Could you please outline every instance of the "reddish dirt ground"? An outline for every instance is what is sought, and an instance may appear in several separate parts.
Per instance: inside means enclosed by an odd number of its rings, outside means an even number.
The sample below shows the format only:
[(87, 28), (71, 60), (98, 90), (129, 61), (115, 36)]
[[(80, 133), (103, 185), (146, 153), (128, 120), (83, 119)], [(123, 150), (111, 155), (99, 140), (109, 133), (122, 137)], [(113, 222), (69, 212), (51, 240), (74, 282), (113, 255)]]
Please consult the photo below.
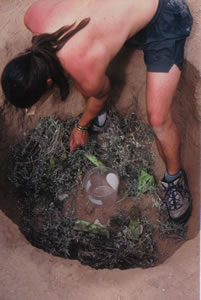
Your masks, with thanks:
[[(182, 139), (181, 156), (182, 164), (187, 173), (193, 198), (193, 211), (189, 223), (188, 240), (182, 245), (174, 245), (172, 252), (166, 253), (169, 248), (168, 241), (160, 246), (162, 264), (150, 269), (138, 269), (122, 271), (116, 269), (96, 271), (89, 267), (80, 265), (78, 261), (72, 261), (53, 256), (31, 246), (20, 232), (16, 224), (16, 212), (13, 203), (9, 201), (11, 190), (6, 179), (7, 171), (8, 147), (21, 137), (28, 128), (33, 128), (40, 116), (54, 116), (65, 119), (68, 114), (77, 115), (82, 111), (84, 103), (77, 91), (72, 87), (68, 103), (59, 102), (57, 92), (44, 97), (38, 105), (25, 116), (25, 122), (21, 122), (21, 112), (9, 110), (6, 117), (6, 122), (0, 117), (1, 132), (0, 137), (0, 198), (2, 211), (0, 211), (0, 300), (19, 300), (23, 299), (36, 300), (42, 299), (55, 300), (155, 300), (167, 300), (171, 299), (182, 300), (198, 300), (200, 273), (199, 267), (200, 257), (199, 249), (200, 241), (199, 235), (200, 221), (200, 124), (196, 119), (200, 114), (201, 92), (200, 77), (201, 71), (200, 50), (200, 31), (201, 27), (200, 14), (200, 0), (188, 0), (194, 19), (194, 27), (190, 38), (186, 46), (186, 61), (175, 99), (173, 109), (176, 121), (180, 129)], [(111, 97), (120, 111), (130, 111), (131, 106), (141, 118), (146, 120), (144, 107), (145, 99), (145, 83), (146, 79), (142, 53), (137, 52), (133, 53), (128, 49), (121, 53), (112, 64), (109, 73), (112, 79), (112, 92)], [(2, 70), (8, 60), (29, 45), (31, 36), (23, 26), (23, 13), (33, 0), (23, 1), (2, 0), (0, 5), (1, 23), (2, 32), (0, 45), (1, 53), (1, 59), (0, 66)], [(156, 156), (155, 174), (158, 181), (161, 177), (165, 168), (162, 161)], [(1, 104), (4, 99), (1, 95)]]

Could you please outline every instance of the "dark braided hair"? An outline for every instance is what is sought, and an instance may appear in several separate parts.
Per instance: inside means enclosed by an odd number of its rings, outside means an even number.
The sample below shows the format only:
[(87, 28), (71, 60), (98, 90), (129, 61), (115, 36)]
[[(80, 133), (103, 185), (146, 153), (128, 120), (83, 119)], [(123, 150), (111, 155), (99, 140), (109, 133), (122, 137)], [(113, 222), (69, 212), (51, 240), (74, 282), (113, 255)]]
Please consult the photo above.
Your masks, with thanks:
[(45, 33), (37, 36), (33, 36), (32, 41), (32, 46), (12, 60), (6, 65), (2, 74), (1, 83), (7, 102), (21, 108), (26, 108), (30, 107), (37, 102), (44, 93), (48, 90), (48, 86), (47, 81), (50, 77), (55, 85), (59, 86), (61, 98), (63, 100), (69, 95), (69, 87), (67, 75), (64, 70), (56, 54), (74, 34), (78, 32), (88, 24), (91, 18), (85, 18), (73, 29), (75, 23), (69, 26), (64, 26), (52, 34)]

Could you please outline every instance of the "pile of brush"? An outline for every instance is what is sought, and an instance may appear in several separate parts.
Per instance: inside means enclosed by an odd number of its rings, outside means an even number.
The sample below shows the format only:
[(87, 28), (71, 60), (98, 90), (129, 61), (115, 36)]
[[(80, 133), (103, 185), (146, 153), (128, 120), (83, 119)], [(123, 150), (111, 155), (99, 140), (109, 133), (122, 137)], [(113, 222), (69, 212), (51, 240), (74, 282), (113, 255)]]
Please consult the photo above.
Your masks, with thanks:
[[(81, 220), (76, 216), (73, 204), (67, 216), (63, 214), (65, 204), (69, 201), (73, 201), (76, 197), (77, 189), (81, 185), (84, 174), (93, 166), (85, 154), (87, 153), (96, 157), (107, 166), (113, 168), (127, 183), (125, 192), (127, 196), (135, 196), (139, 194), (139, 179), (143, 169), (151, 173), (152, 161), (150, 146), (153, 140), (153, 136), (149, 127), (140, 122), (134, 114), (123, 118), (116, 110), (112, 109), (108, 113), (107, 123), (104, 133), (90, 136), (89, 144), (70, 153), (68, 143), (70, 134), (78, 119), (72, 119), (65, 121), (58, 120), (51, 118), (45, 118), (40, 120), (37, 127), (26, 136), (23, 143), (12, 148), (12, 164), (10, 180), (15, 184), (20, 215), (20, 227), (25, 236), (33, 245), (58, 256), (74, 259), (78, 259), (81, 263), (89, 265), (97, 269), (108, 268), (116, 268), (125, 269), (137, 267), (150, 267), (154, 265), (156, 252), (152, 228), (141, 220), (139, 210), (134, 206), (129, 216), (120, 215), (112, 218), (106, 228)], [(141, 229), (143, 224), (143, 233)]]

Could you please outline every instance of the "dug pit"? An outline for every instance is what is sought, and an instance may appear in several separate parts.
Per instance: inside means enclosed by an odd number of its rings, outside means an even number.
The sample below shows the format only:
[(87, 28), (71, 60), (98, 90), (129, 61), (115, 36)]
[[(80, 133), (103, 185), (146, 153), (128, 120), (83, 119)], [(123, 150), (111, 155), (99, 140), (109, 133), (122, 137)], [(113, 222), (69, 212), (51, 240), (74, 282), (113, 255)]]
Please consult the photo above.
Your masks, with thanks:
[[(125, 269), (139, 267), (150, 268), (160, 262), (160, 249), (158, 241), (166, 241), (166, 256), (172, 248), (180, 246), (186, 236), (187, 226), (175, 224), (169, 220), (166, 210), (160, 198), (157, 185), (154, 181), (153, 166), (153, 156), (150, 150), (153, 140), (153, 136), (149, 127), (138, 120), (134, 113), (123, 117), (115, 110), (111, 108), (107, 114), (107, 121), (103, 133), (91, 134), (88, 145), (70, 154), (68, 142), (69, 136), (77, 120), (61, 121), (50, 118), (41, 119), (34, 130), (28, 132), (23, 143), (14, 147), (11, 152), (11, 164), (8, 177), (17, 189), (13, 196), (19, 209), (19, 227), (29, 241), (35, 246), (43, 249), (54, 255), (72, 259), (78, 259), (81, 263), (89, 265), (97, 269), (110, 268)], [(119, 198), (110, 208), (98, 207), (91, 203), (86, 196), (82, 188), (84, 175), (94, 166), (87, 158), (94, 158), (101, 161), (103, 177), (105, 165), (116, 172), (121, 180), (119, 191)], [(100, 170), (98, 176), (96, 173), (97, 187), (101, 185)]]
[[(200, 78), (199, 67), (195, 61), (195, 45), (187, 49), (188, 62), (186, 62), (174, 103), (174, 113), (181, 132), (182, 140), (182, 164), (188, 175), (189, 183), (193, 198), (193, 212), (188, 224), (187, 235), (184, 240), (177, 237), (175, 241), (171, 239), (162, 240), (156, 236), (156, 242), (158, 246), (158, 259), (155, 264), (163, 264), (143, 271), (139, 269), (123, 271), (118, 270), (106, 271), (97, 271), (70, 260), (54, 257), (29, 245), (23, 238), (14, 223), (19, 224), (19, 215), (15, 205), (14, 187), (8, 179), (9, 151), (10, 147), (22, 142), (24, 135), (30, 129), (35, 128), (38, 121), (41, 117), (51, 117), (65, 121), (69, 112), (76, 116), (82, 111), (83, 103), (76, 91), (72, 89), (71, 97), (67, 103), (59, 103), (57, 91), (46, 101), (42, 102), (33, 110), (24, 115), (20, 112), (10, 109), (6, 112), (6, 116), (1, 115), (1, 145), (0, 149), (1, 153), (0, 189), (1, 195), (1, 208), (5, 215), (1, 214), (1, 265), (2, 275), (1, 296), (6, 299), (18, 299), (27, 298), (40, 299), (46, 297), (50, 299), (66, 299), (66, 295), (71, 299), (100, 299), (124, 299), (128, 300), (143, 299), (197, 299), (199, 288), (198, 273), (199, 275), (198, 242), (197, 235), (199, 231), (200, 170), (200, 130), (199, 117), (200, 113), (199, 106), (200, 102), (199, 85)], [(112, 93), (111, 97), (117, 109), (127, 115), (133, 112), (141, 120), (146, 123), (145, 111), (143, 106), (145, 90), (145, 72), (142, 54), (138, 53), (130, 54), (130, 50), (126, 50), (113, 63), (109, 72), (112, 79)], [(15, 24), (19, 18), (19, 16), (11, 22), (9, 34), (2, 35), (2, 42), (6, 42), (2, 57), (2, 68), (5, 62), (23, 48), (27, 42), (27, 37), (23, 25)], [(112, 215), (105, 209), (98, 210), (88, 202), (80, 202), (80, 207), (76, 207), (81, 220), (87, 216), (89, 222), (93, 222), (95, 217), (102, 223), (107, 222), (107, 218)], [(165, 168), (157, 154), (154, 143), (151, 151), (155, 156), (153, 162), (153, 175), (158, 183)], [(7, 15), (12, 13), (20, 15), (25, 8), (25, 1), (19, 1), (19, 10), (13, 11), (13, 3), (4, 0), (5, 16), (2, 20), (8, 27)], [(159, 218), (151, 214), (149, 210), (144, 210), (147, 204), (154, 204), (147, 193), (142, 198), (140, 207), (142, 212), (146, 213), (145, 217), (153, 222)], [(194, 0), (191, 6), (194, 10), (195, 17), (200, 8)], [(126, 213), (130, 212), (130, 202), (123, 207), (128, 209)], [(193, 33), (197, 44), (196, 29)], [(19, 40), (24, 41), (24, 46), (20, 45)], [(14, 35), (13, 27), (17, 28)], [(13, 39), (9, 36), (13, 32)], [(188, 61), (194, 61), (193, 65)], [(74, 105), (76, 99), (78, 105)], [(117, 214), (113, 210), (111, 214)], [(169, 246), (173, 241), (173, 246)], [(122, 72), (125, 68), (126, 72)]]
[[(77, 122), (77, 117), (63, 122), (57, 118), (40, 118), (35, 129), (24, 131), (25, 137), (9, 150), (8, 185), (11, 191), (6, 200), (16, 208), (15, 217), (21, 231), (32, 244), (54, 255), (77, 260), (96, 269), (113, 268), (125, 269), (139, 267), (147, 268), (155, 266), (165, 261), (177, 249), (181, 246), (188, 237), (187, 232), (188, 226), (175, 224), (169, 220), (165, 207), (161, 200), (157, 179), (157, 166), (159, 158), (153, 146), (154, 137), (149, 127), (137, 117), (136, 113), (129, 108), (129, 113), (121, 114), (110, 104), (106, 125), (104, 132), (100, 134), (91, 134), (89, 144), (70, 154), (68, 142), (70, 133)], [(98, 207), (91, 203), (81, 187), (84, 176), (93, 166), (87, 158), (86, 153), (97, 158), (106, 166), (115, 170), (123, 183), (120, 187), (120, 196), (123, 200), (109, 208)], [(193, 142), (195, 154), (198, 150), (194, 137), (190, 133), (187, 138)], [(183, 87), (179, 88), (184, 102), (188, 97), (188, 93), (183, 94)], [(198, 118), (194, 110), (193, 115), (194, 124), (198, 124)], [(176, 117), (179, 126), (183, 125), (183, 119)], [(143, 171), (149, 180), (142, 181)], [(9, 211), (4, 206), (3, 208), (9, 216)], [(137, 107), (134, 101), (132, 107)]]

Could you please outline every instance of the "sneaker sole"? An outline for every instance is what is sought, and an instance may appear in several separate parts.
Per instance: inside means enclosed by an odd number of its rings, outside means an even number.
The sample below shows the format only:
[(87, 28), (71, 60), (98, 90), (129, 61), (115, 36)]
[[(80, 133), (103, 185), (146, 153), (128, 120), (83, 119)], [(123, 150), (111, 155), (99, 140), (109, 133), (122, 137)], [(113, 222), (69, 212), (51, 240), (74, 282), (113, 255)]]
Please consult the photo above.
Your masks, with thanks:
[(190, 217), (192, 213), (192, 200), (190, 204), (190, 205), (186, 212), (181, 216), (177, 218), (174, 218), (169, 215), (170, 219), (176, 223), (181, 223), (179, 224), (186, 223)]

